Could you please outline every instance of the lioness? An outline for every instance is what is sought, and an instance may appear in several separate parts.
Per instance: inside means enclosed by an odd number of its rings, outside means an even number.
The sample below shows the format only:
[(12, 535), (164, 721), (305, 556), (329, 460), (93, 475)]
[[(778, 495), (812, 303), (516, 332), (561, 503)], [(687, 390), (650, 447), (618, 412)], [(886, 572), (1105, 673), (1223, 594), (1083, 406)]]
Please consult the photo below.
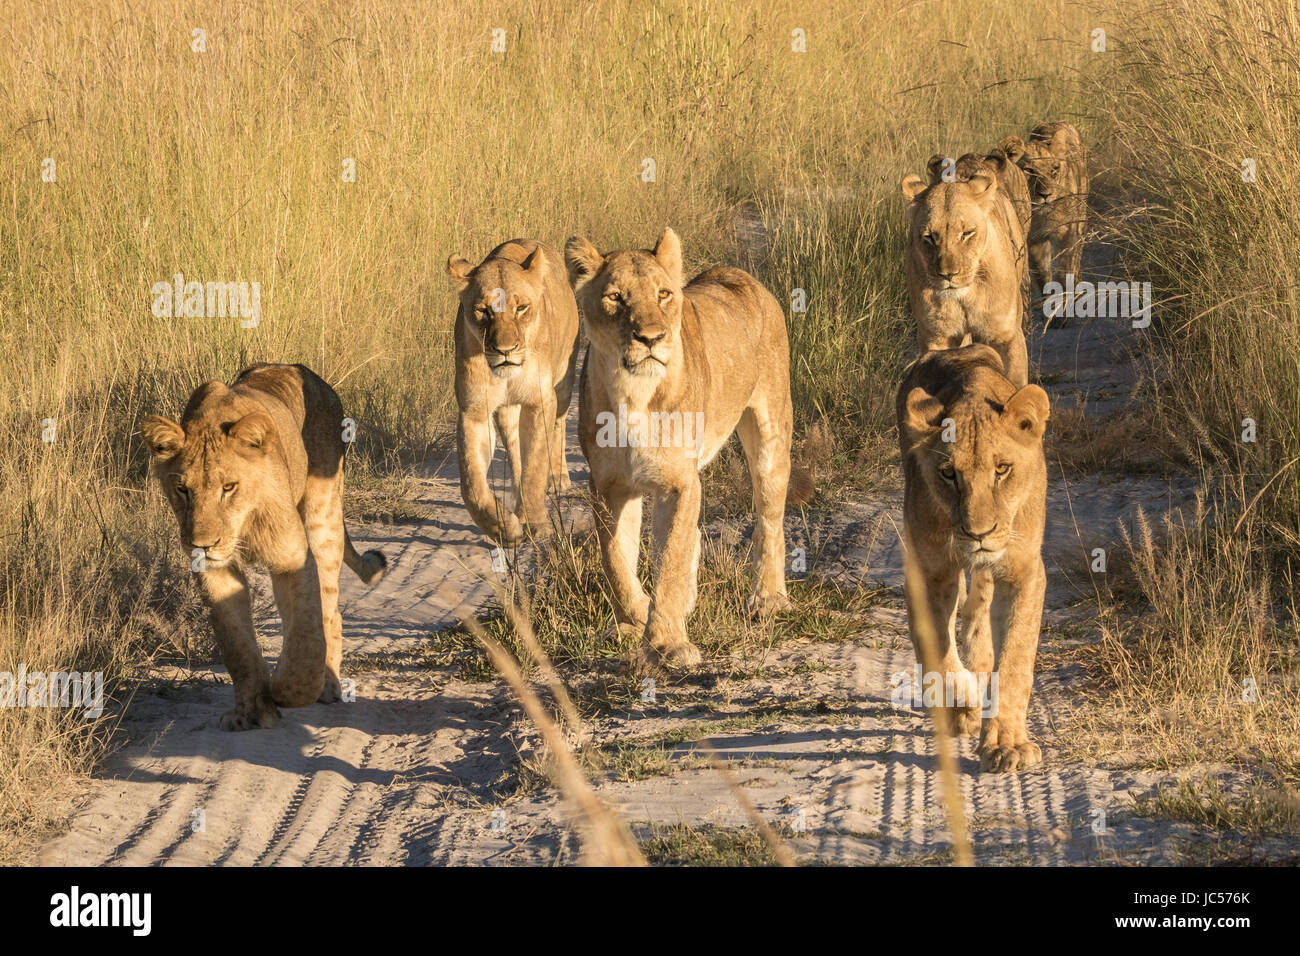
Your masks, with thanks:
[[(447, 270), (458, 284), (460, 304), (455, 324), (455, 390), (460, 411), (457, 432), (462, 497), (474, 521), (484, 533), (509, 545), (520, 541), (526, 524), (539, 533), (546, 530), (545, 495), (549, 479), (552, 488), (560, 492), (570, 486), (565, 449), (565, 419), (572, 396), (579, 322), (577, 308), (559, 252), (531, 239), (514, 239), (498, 246), (476, 267), (455, 254), (448, 259)], [(504, 507), (493, 494), (486, 479), (494, 448), (493, 418), (507, 450), (517, 496), (516, 512)]]
[(982, 167), (965, 180), (928, 184), (915, 174), (906, 175), (901, 184), (903, 195), (909, 202), (909, 230), (905, 253), (905, 271), (912, 314), (917, 323), (920, 352), (961, 346), (967, 339), (992, 346), (1002, 357), (1009, 379), (1019, 386), (1028, 383), (1028, 355), (1023, 330), (1025, 261), (1016, 251), (1023, 245), (1017, 218), (994, 173)]
[[(344, 561), (366, 584), (376, 584), (387, 570), (387, 560), (378, 550), (358, 556), (346, 532), (342, 511), (344, 440), (344, 413), (338, 396), (328, 384), (302, 365), (259, 364), (244, 370), (230, 387), (216, 381), (203, 384), (191, 396), (180, 422), (153, 415), (143, 419), (140, 432), (152, 457), (151, 469), (177, 517), (182, 543), (189, 551), (222, 655), (234, 683), (235, 707), (220, 718), (225, 731), (276, 726), (280, 716), (276, 704), (288, 707), (340, 700), (341, 624), (337, 601), (340, 564)], [(272, 677), (258, 647), (244, 566), (263, 565), (270, 573), (285, 635), (280, 659)]]
[[(907, 551), (924, 581), (925, 594), (907, 593), (913, 644), (921, 660), (916, 618), (927, 607), (939, 640), (940, 669), (964, 689), (965, 705), (949, 711), (959, 734), (972, 731), (979, 720), (978, 685), (996, 671), (992, 707), (983, 722), (979, 746), (981, 770), (1000, 772), (1027, 768), (1041, 762), (1041, 749), (1028, 738), (1026, 720), (1045, 591), (1045, 573), (1041, 553), (1045, 516), (1046, 470), (1042, 436), (1050, 413), (1047, 394), (1035, 384), (1017, 388), (1003, 376), (999, 355), (982, 344), (924, 354), (912, 367), (898, 391), (896, 408), (905, 479), (904, 522)], [(964, 666), (955, 644), (955, 626), (964, 569), (971, 572), (970, 592), (962, 609)]]
[[(1050, 281), (1063, 281), (1063, 274), (1073, 274), (1078, 282), (1081, 278), (1081, 260), (1086, 228), (1088, 191), (1087, 152), (1076, 129), (1071, 123), (1043, 123), (1033, 130), (1027, 143), (1014, 135), (1001, 141), (998, 148), (1024, 170), (1031, 192), (1033, 215), (1028, 238), (1030, 264), (1038, 290)], [(1056, 275), (1056, 263), (1062, 274)]]
[[(1026, 178), (1022, 170), (1003, 153), (996, 151), (989, 154), (968, 153), (955, 160), (937, 155), (932, 156), (927, 167), (930, 186), (945, 181), (968, 181), (979, 171), (990, 171), (997, 177), (999, 189), (1010, 204), (1015, 215), (1018, 231), (1008, 224), (1007, 231), (1013, 238), (1017, 273), (1020, 277), (1022, 310), (1022, 330), (1028, 334), (1031, 298), (1027, 254), (1027, 242), (1032, 216), (1030, 196)], [(999, 202), (997, 215), (1005, 215), (1006, 206)]]
[[(734, 268), (710, 268), (683, 286), (681, 244), (673, 230), (665, 228), (653, 251), (629, 250), (601, 254), (586, 238), (574, 237), (567, 242), (564, 255), (590, 340), (580, 385), (580, 439), (591, 470), (598, 533), (606, 575), (612, 587), (617, 620), (622, 626), (645, 631), (640, 667), (685, 666), (699, 662), (701, 653), (687, 638), (686, 619), (696, 603), (701, 495), (699, 472), (737, 430), (749, 465), (757, 517), (754, 538), (758, 574), (748, 605), (759, 614), (788, 607), (784, 575), (784, 509), (791, 476), (792, 413), (785, 320), (779, 303), (749, 274)], [(653, 560), (656, 568), (653, 600), (643, 589), (637, 573), (643, 495), (653, 495)]]

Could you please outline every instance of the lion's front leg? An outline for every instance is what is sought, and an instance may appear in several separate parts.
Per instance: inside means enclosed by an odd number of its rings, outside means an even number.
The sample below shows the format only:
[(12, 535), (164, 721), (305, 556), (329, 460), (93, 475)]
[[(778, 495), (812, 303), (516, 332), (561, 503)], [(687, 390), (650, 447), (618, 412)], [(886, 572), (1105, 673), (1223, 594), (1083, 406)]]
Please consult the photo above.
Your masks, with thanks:
[[(1033, 284), (1033, 294), (1031, 298), (1031, 308), (1036, 308), (1045, 301), (1045, 286), (1053, 280), (1052, 257), (1052, 243), (1050, 239), (1044, 238), (1029, 242), (1029, 263)], [(1049, 315), (1047, 319), (1059, 318), (1059, 315)]]
[(320, 697), (325, 683), (327, 651), (320, 583), (316, 559), (308, 548), (304, 537), (301, 543), (301, 551), (294, 555), (287, 568), (271, 569), (272, 585), (282, 617), (284, 636), (282, 652), (271, 681), (273, 699), (283, 707), (300, 707), (313, 703)]
[(546, 507), (546, 489), (551, 474), (554, 457), (553, 443), (554, 439), (555, 406), (553, 393), (546, 393), (544, 401), (535, 406), (523, 406), (520, 411), (519, 429), (522, 458), (522, 484), (520, 490), (520, 515), (536, 534), (543, 534), (549, 530)]
[(1027, 709), (1033, 681), (1033, 671), (1039, 637), (1046, 579), (1042, 559), (1037, 559), (1021, 584), (996, 581), (991, 609), (992, 634), (996, 659), (996, 686), (993, 690), (991, 714), (983, 721), (979, 750), (981, 771), (1008, 772), (1026, 769), (1041, 762), (1041, 751), (1038, 745), (1030, 740), (1027, 729)]
[(693, 474), (684, 488), (656, 495), (654, 524), (656, 532), (655, 552), (658, 557), (643, 654), (649, 665), (692, 666), (701, 660), (700, 651), (687, 639), (686, 618), (695, 601), (699, 537), (698, 521), (701, 503), (701, 487), (698, 475)]
[(253, 625), (250, 597), (246, 579), (237, 566), (227, 565), (206, 570), (197, 574), (200, 591), (207, 606), (219, 649), (234, 684), (235, 707), (222, 715), (220, 724), (223, 730), (233, 731), (275, 727), (281, 718), (272, 697), (269, 670), (258, 646)]
[(774, 414), (764, 405), (749, 408), (742, 415), (737, 428), (750, 472), (755, 511), (755, 529), (753, 540), (757, 575), (748, 605), (753, 614), (764, 616), (790, 608), (785, 579), (785, 551), (784, 518), (790, 471), (791, 414), (787, 398), (782, 414)]
[(489, 486), (487, 476), (494, 448), (491, 420), (486, 412), (479, 414), (464, 411), (458, 419), (457, 438), (462, 496), (473, 522), (489, 537), (508, 545), (517, 543), (523, 536), (523, 529), (516, 515), (500, 502)]
[[(979, 723), (979, 706), (969, 703), (978, 700), (978, 690), (974, 676), (963, 664), (957, 652), (956, 639), (956, 617), (963, 590), (962, 571), (954, 565), (944, 564), (938, 570), (926, 572), (918, 568), (923, 594), (913, 594), (910, 574), (905, 579), (905, 594), (908, 611), (909, 631), (916, 658), (923, 668), (921, 693), (927, 707), (932, 710), (942, 707), (946, 710), (950, 731), (959, 736), (974, 732)], [(927, 662), (920, 629), (924, 625), (922, 616), (928, 614), (935, 641), (935, 662)], [(956, 697), (958, 693), (964, 695), (959, 707)]]
[(619, 487), (602, 487), (595, 484), (594, 505), (595, 519), (605, 573), (613, 594), (614, 611), (617, 623), (639, 631), (645, 627), (649, 614), (650, 600), (637, 575), (637, 566), (640, 550), (640, 532), (642, 516), (642, 495)]

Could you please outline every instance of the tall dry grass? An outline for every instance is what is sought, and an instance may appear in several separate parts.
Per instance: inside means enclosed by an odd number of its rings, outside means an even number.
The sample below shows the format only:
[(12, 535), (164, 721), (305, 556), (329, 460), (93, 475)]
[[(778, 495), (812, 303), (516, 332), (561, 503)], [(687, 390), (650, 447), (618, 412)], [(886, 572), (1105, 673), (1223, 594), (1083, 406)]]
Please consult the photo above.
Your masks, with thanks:
[[(1294, 731), (1300, 710), (1294, 671), (1300, 650), (1294, 589), (1300, 546), (1300, 358), (1300, 197), (1295, 173), (1300, 159), (1300, 8), (1291, 0), (1188, 0), (1175, 4), (1146, 1), (1129, 7), (1123, 32), (1112, 35), (1118, 72), (1112, 83), (1095, 89), (1099, 125), (1106, 129), (1126, 185), (1146, 208), (1130, 220), (1131, 267), (1153, 281), (1158, 301), (1157, 319), (1142, 345), (1158, 388), (1164, 425), (1186, 448), (1204, 476), (1204, 499), (1163, 536), (1140, 535), (1130, 549), (1146, 612), (1136, 621), (1112, 621), (1098, 659), (1122, 708), (1106, 740), (1140, 748), (1149, 760), (1169, 768), (1193, 761), (1225, 761), (1259, 768), (1270, 787), (1300, 787), (1300, 740)], [(1258, 686), (1256, 701), (1243, 700), (1246, 680)], [(1253, 160), (1255, 182), (1243, 178), (1244, 160)], [(1248, 418), (1254, 423), (1256, 441), (1244, 441)]]
[[(602, 247), (646, 244), (668, 223), (684, 237), (689, 264), (747, 263), (782, 301), (804, 288), (809, 312), (790, 316), (798, 428), (818, 421), (850, 452), (888, 433), (893, 387), (909, 341), (897, 255), (903, 229), (897, 181), (932, 154), (985, 146), (1044, 117), (1078, 117), (1075, 77), (1097, 12), (1069, 3), (992, 2), (679, 0), (633, 3), (494, 2), (454, 8), (405, 0), (380, 5), (52, 0), (14, 0), (0, 20), (0, 440), (8, 452), (0, 461), (0, 667), (104, 667), (119, 699), (150, 652), (191, 647), (204, 635), (165, 509), (144, 482), (144, 459), (134, 432), (143, 413), (178, 412), (193, 387), (258, 360), (305, 362), (336, 385), (360, 429), (352, 473), (392, 475), (420, 460), (441, 434), (450, 410), (452, 289), (440, 266), (451, 251), (475, 257), (512, 235), (552, 241), (583, 232)], [(87, 765), (99, 746), (80, 725), (29, 712), (0, 714), (0, 832), (8, 847), (57, 822), (38, 795)], [(246, 331), (231, 319), (155, 319), (150, 286), (182, 272), (189, 280), (261, 282), (261, 325)], [(807, 53), (790, 49), (793, 29), (806, 30)], [(492, 53), (492, 29), (504, 29), (507, 53)], [(43, 420), (56, 421), (57, 441), (40, 441)], [(643, 159), (656, 160), (656, 182), (642, 182)], [(356, 160), (356, 183), (341, 179), (347, 158)], [(205, 52), (192, 50), (194, 29), (206, 30)], [(45, 159), (54, 160), (55, 182), (41, 180)]]

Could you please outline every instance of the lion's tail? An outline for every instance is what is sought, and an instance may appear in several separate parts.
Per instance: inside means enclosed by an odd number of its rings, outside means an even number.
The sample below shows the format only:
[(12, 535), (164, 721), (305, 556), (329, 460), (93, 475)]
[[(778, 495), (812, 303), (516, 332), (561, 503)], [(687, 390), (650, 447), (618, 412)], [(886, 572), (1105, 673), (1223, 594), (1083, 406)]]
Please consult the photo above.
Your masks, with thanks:
[(383, 553), (377, 550), (370, 550), (360, 555), (355, 549), (351, 540), (345, 529), (345, 543), (344, 560), (347, 565), (365, 584), (373, 586), (383, 578), (388, 568), (388, 562)]
[(797, 505), (803, 505), (811, 500), (815, 492), (813, 477), (809, 470), (799, 465), (792, 463), (787, 488), (786, 500), (788, 504)]

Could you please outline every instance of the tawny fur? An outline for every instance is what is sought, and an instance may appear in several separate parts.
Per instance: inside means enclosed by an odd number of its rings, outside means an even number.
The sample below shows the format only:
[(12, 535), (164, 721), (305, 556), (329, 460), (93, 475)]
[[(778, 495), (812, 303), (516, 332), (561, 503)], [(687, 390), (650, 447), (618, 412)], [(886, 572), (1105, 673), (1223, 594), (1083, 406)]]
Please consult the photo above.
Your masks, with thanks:
[[(983, 344), (924, 354), (910, 369), (897, 394), (897, 417), (905, 479), (904, 518), (906, 547), (923, 580), (924, 594), (908, 593), (909, 620), (918, 659), (917, 616), (926, 605), (939, 640), (940, 670), (966, 684), (967, 702), (977, 699), (976, 680), (997, 671), (995, 712), (983, 719), (978, 750), (982, 770), (1001, 772), (1025, 769), (1042, 761), (1040, 747), (1029, 739), (1026, 721), (1046, 583), (1042, 554), (1047, 479), (1042, 437), (1050, 412), (1047, 394), (1035, 384), (1018, 388), (1002, 375), (1000, 356)], [(980, 725), (980, 706), (953, 708), (951, 725), (963, 734)], [(957, 646), (956, 619), (967, 570), (972, 580), (961, 613), (963, 628), (961, 654)], [(952, 419), (951, 441), (945, 441), (944, 420)]]
[(1028, 383), (1028, 355), (1024, 333), (1026, 267), (1023, 238), (1012, 204), (1000, 188), (997, 176), (990, 169), (977, 169), (968, 179), (928, 184), (912, 173), (902, 180), (902, 193), (908, 201), (909, 230), (905, 250), (905, 274), (920, 352), (958, 347), (968, 342), (988, 344), (1000, 354), (1009, 377), (1017, 386)]
[[(753, 544), (758, 576), (748, 603), (755, 614), (769, 613), (789, 606), (784, 578), (784, 513), (791, 473), (792, 412), (787, 334), (783, 312), (774, 297), (749, 274), (734, 268), (712, 268), (683, 285), (681, 244), (674, 231), (666, 228), (653, 251), (631, 250), (601, 254), (586, 238), (571, 238), (565, 248), (566, 261), (590, 342), (580, 385), (580, 440), (590, 468), (604, 569), (611, 586), (618, 623), (645, 636), (638, 667), (683, 666), (699, 662), (700, 653), (687, 637), (686, 620), (696, 604), (700, 537), (701, 482), (698, 474), (735, 431), (739, 434), (750, 472), (757, 518)], [(625, 413), (676, 415), (681, 423), (703, 412), (703, 433), (694, 450), (682, 447), (619, 447), (601, 427), (601, 413), (617, 416), (622, 405)], [(643, 497), (652, 495), (654, 594), (648, 596), (637, 577)], [(800, 475), (802, 490), (808, 492), (806, 475)]]
[[(151, 455), (151, 470), (178, 518), (181, 542), (191, 557), (222, 656), (234, 682), (235, 706), (220, 719), (225, 730), (273, 727), (280, 720), (277, 705), (291, 707), (340, 700), (341, 618), (338, 609), (338, 577), (344, 561), (365, 583), (374, 584), (386, 573), (387, 561), (378, 550), (358, 556), (347, 534), (342, 515), (344, 440), (344, 410), (333, 388), (304, 366), (263, 364), (245, 369), (231, 386), (209, 381), (194, 392), (179, 423), (163, 416), (143, 419), (140, 432)], [(283, 649), (273, 677), (257, 645), (245, 568), (259, 564), (269, 572), (284, 631)]]
[[(558, 251), (531, 239), (515, 239), (498, 246), (475, 269), (461, 256), (450, 256), (447, 270), (459, 286), (459, 308), (455, 324), (455, 390), (460, 411), (457, 430), (462, 496), (473, 520), (485, 534), (508, 545), (520, 541), (526, 525), (539, 536), (547, 531), (545, 496), (549, 482), (551, 490), (564, 491), (570, 486), (565, 449), (565, 418), (571, 402), (579, 327), (577, 307)], [(487, 475), (495, 445), (494, 422), (508, 455), (516, 496), (514, 510), (502, 503), (489, 488)]]
[(1064, 283), (1066, 274), (1073, 274), (1076, 282), (1081, 281), (1081, 262), (1086, 229), (1089, 180), (1086, 149), (1076, 128), (1067, 122), (1043, 123), (1033, 130), (1027, 142), (1015, 136), (1004, 138), (998, 148), (1025, 172), (1032, 200), (1032, 221), (1028, 236), (1030, 266), (1039, 297), (1046, 283), (1053, 281)]

